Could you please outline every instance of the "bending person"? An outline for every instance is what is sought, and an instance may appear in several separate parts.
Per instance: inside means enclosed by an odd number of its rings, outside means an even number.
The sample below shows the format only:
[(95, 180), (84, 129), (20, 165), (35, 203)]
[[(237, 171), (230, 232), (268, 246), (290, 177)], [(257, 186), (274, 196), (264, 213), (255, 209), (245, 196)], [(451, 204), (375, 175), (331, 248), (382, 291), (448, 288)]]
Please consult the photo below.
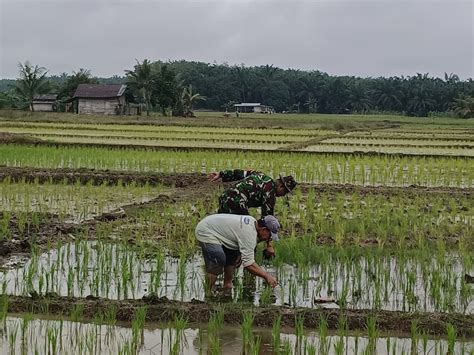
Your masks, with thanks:
[(255, 260), (254, 251), (258, 242), (276, 240), (278, 240), (278, 232), (280, 225), (277, 219), (273, 216), (267, 216), (258, 221), (254, 218), (250, 216), (227, 214), (215, 214), (206, 217), (198, 223), (195, 232), (196, 237), (201, 247), (205, 263), (206, 273), (209, 289), (213, 290), (218, 275), (224, 273), (224, 291), (229, 292), (232, 288), (232, 279), (235, 268), (241, 263), (245, 269), (254, 275), (264, 278), (269, 285), (273, 287), (277, 286), (277, 280), (272, 276), (259, 267)]

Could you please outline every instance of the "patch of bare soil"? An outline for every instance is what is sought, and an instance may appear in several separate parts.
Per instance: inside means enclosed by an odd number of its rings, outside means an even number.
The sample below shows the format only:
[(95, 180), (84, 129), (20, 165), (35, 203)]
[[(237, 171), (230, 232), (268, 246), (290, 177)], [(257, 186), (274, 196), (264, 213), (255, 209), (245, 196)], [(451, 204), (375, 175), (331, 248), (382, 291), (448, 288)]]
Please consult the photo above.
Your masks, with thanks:
[(9, 177), (11, 181), (16, 182), (23, 180), (30, 182), (36, 181), (40, 183), (50, 182), (55, 183), (62, 183), (65, 181), (70, 184), (79, 183), (84, 184), (91, 183), (95, 185), (100, 185), (104, 184), (111, 185), (115, 185), (120, 182), (128, 184), (133, 182), (140, 185), (148, 184), (152, 186), (160, 185), (179, 187), (185, 187), (193, 185), (201, 185), (207, 181), (207, 177), (203, 174), (175, 174), (145, 173), (110, 171), (106, 170), (102, 171), (91, 169), (50, 169), (30, 168), (0, 167), (0, 182)]
[(45, 245), (48, 241), (56, 243), (66, 239), (69, 234), (74, 230), (75, 224), (65, 223), (60, 221), (57, 215), (49, 213), (27, 213), (20, 216), (19, 214), (6, 215), (6, 212), (0, 212), (0, 220), (4, 221), (5, 215), (8, 220), (7, 233), (0, 238), (0, 265), (4, 263), (4, 258), (13, 253), (29, 253), (33, 245)]
[(124, 321), (131, 321), (136, 310), (143, 305), (147, 307), (146, 317), (147, 321), (160, 322), (166, 322), (174, 320), (175, 316), (184, 314), (190, 322), (207, 322), (210, 316), (219, 309), (224, 308), (224, 321), (229, 324), (241, 324), (245, 312), (251, 312), (255, 314), (254, 325), (271, 327), (278, 316), (282, 316), (282, 325), (291, 327), (295, 327), (295, 319), (299, 316), (304, 316), (304, 327), (314, 329), (318, 327), (321, 317), (327, 318), (329, 329), (337, 329), (340, 316), (346, 316), (349, 330), (366, 331), (368, 317), (374, 317), (379, 330), (385, 332), (409, 333), (412, 322), (417, 321), (418, 326), (429, 334), (434, 335), (446, 335), (446, 324), (451, 323), (455, 328), (458, 335), (468, 338), (474, 337), (474, 315), (467, 315), (451, 313), (434, 313), (356, 310), (293, 308), (272, 306), (256, 307), (250, 304), (217, 303), (197, 301), (187, 302), (171, 301), (165, 298), (149, 297), (139, 300), (113, 300), (90, 297), (83, 298), (61, 297), (53, 294), (42, 297), (8, 296), (8, 313), (20, 313), (51, 314), (69, 316), (74, 308), (78, 306), (84, 306), (83, 317), (90, 320), (107, 311), (111, 306), (117, 310), (117, 320)]
[(27, 135), (10, 133), (6, 132), (0, 132), (0, 144), (35, 144), (41, 142), (39, 139), (34, 138)]
[[(13, 182), (22, 181), (44, 183), (48, 182), (57, 183), (65, 182), (72, 184), (79, 182), (83, 184), (91, 183), (95, 185), (107, 184), (111, 186), (121, 182), (125, 184), (134, 183), (140, 185), (150, 184), (150, 186), (163, 185), (181, 188), (186, 187), (195, 187), (199, 194), (205, 191), (215, 190), (219, 184), (209, 183), (206, 174), (190, 173), (167, 174), (159, 173), (148, 173), (85, 169), (49, 169), (22, 167), (10, 167), (0, 166), (0, 182), (8, 178)], [(352, 194), (357, 193), (364, 195), (369, 194), (388, 195), (411, 194), (447, 194), (474, 195), (474, 188), (440, 187), (428, 187), (413, 185), (406, 187), (362, 186), (347, 184), (299, 184), (299, 188), (302, 189), (303, 194), (307, 194), (309, 188), (314, 188), (317, 192), (342, 193)]]

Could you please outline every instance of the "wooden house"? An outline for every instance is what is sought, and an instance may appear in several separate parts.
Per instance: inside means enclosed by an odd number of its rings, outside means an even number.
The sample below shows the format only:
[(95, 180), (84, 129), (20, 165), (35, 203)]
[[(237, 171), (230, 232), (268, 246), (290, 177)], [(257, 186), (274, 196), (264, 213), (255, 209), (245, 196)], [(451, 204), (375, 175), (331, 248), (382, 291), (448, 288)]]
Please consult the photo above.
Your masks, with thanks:
[(34, 111), (39, 112), (50, 112), (55, 111), (56, 107), (56, 103), (57, 95), (55, 94), (46, 94), (44, 95), (38, 95), (34, 96), (32, 103), (32, 107)]
[(77, 114), (92, 114), (115, 115), (124, 114), (126, 107), (126, 102), (124, 94), (127, 85), (119, 84), (106, 85), (96, 84), (79, 84), (74, 95), (74, 100), (77, 100)]

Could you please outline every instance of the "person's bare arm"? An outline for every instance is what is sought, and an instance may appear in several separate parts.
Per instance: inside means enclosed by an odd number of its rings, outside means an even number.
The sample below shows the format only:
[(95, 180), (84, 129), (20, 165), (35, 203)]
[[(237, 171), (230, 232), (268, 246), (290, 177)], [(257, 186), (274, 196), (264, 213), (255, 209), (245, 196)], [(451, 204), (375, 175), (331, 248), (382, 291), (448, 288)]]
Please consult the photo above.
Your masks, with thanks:
[(208, 178), (211, 182), (215, 182), (220, 180), (221, 176), (220, 177), (220, 172), (211, 172), (208, 176)]
[(272, 276), (259, 267), (257, 263), (254, 262), (254, 263), (246, 267), (246, 270), (250, 272), (251, 274), (264, 278), (269, 285), (274, 288), (278, 285), (277, 279)]

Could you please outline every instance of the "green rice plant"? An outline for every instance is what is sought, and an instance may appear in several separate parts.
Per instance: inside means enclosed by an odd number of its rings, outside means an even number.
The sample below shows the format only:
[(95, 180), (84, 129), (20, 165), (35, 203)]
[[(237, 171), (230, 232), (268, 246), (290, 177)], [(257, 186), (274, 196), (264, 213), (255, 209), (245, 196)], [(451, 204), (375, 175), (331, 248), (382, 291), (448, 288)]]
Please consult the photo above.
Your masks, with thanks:
[(224, 309), (220, 308), (210, 315), (208, 326), (208, 334), (209, 354), (216, 355), (221, 353), (221, 345), (219, 335), (219, 331), (221, 328), (224, 321)]
[(280, 348), (280, 342), (281, 324), (282, 316), (278, 314), (278, 317), (274, 319), (272, 327), (272, 343), (274, 351), (279, 352)]
[(411, 354), (415, 355), (418, 354), (418, 344), (420, 336), (419, 334), (418, 325), (418, 321), (416, 320), (412, 320), (410, 328), (411, 342)]
[(250, 348), (248, 354), (255, 355), (259, 355), (261, 350), (261, 336), (257, 335), (256, 336), (255, 335), (251, 341), (250, 346)]
[[(187, 341), (184, 335), (184, 331), (187, 326), (187, 319), (181, 314), (175, 316), (173, 328), (175, 335), (175, 339), (172, 344), (172, 339), (171, 334), (169, 339), (170, 345), (170, 354), (180, 354), (182, 347), (187, 345)], [(171, 326), (170, 329), (171, 332)]]
[(376, 342), (378, 337), (378, 333), (376, 320), (373, 316), (369, 316), (367, 320), (368, 343), (367, 346), (366, 351), (370, 351), (368, 352), (374, 354), (376, 350)]
[(273, 303), (273, 295), (274, 297), (273, 289), (267, 285), (265, 285), (260, 294), (259, 303), (262, 305), (268, 305)]
[(76, 322), (81, 320), (83, 316), (84, 312), (84, 304), (80, 303), (74, 305), (72, 311), (71, 309), (70, 317), (72, 321)]
[(114, 326), (116, 324), (117, 318), (117, 308), (116, 306), (112, 304), (107, 306), (104, 311), (104, 323), (110, 326)]
[(14, 354), (15, 353), (15, 349), (16, 341), (18, 333), (18, 323), (15, 322), (15, 324), (11, 326), (9, 326), (6, 330), (8, 335), (8, 339), (9, 349), (10, 354)]
[(22, 351), (26, 350), (28, 345), (27, 342), (27, 331), (30, 323), (33, 319), (33, 318), (32, 314), (28, 313), (22, 317), (21, 326), (21, 345)]
[(452, 324), (448, 323), (447, 325), (447, 329), (448, 345), (447, 354), (451, 355), (455, 353), (455, 346), (457, 334), (456, 336), (456, 330)]
[(299, 314), (301, 315), (295, 315), (295, 332), (296, 338), (295, 349), (295, 353), (300, 353), (303, 349), (304, 341), (303, 343), (304, 337), (304, 314)]
[(247, 311), (243, 313), (241, 329), (242, 335), (242, 340), (243, 344), (242, 345), (245, 353), (250, 350), (251, 345), (253, 341), (252, 327), (255, 317), (254, 313), (250, 311)]
[(136, 309), (134, 316), (132, 320), (132, 343), (133, 349), (137, 350), (139, 345), (143, 342), (143, 331), (145, 323), (147, 308), (146, 306), (143, 306)]
[(337, 340), (334, 344), (334, 353), (338, 355), (341, 355), (345, 353), (345, 347), (344, 336), (340, 335)]
[(323, 355), (328, 354), (331, 346), (330, 338), (329, 340), (328, 335), (328, 322), (326, 318), (322, 315), (320, 318), (319, 327), (319, 336), (320, 342), (319, 353)]

